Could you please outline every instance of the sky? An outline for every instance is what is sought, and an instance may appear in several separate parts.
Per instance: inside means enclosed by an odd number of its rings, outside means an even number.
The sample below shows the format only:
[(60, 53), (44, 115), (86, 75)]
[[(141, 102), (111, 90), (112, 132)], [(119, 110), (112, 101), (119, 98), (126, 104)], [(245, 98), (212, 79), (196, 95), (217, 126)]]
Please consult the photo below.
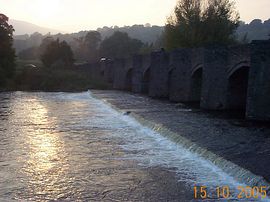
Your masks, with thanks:
[[(41, 26), (55, 29), (67, 32), (74, 32), (82, 30), (87, 30), (94, 29), (105, 26), (120, 26), (138, 24), (144, 24), (149, 23), (153, 25), (164, 25), (168, 16), (172, 13), (177, 0), (0, 0), (0, 13), (3, 13), (12, 19), (26, 21)], [(265, 20), (270, 18), (270, 14), (269, 10), (270, 6), (270, 0), (236, 0), (236, 9), (240, 12), (241, 20), (248, 22), (256, 18)]]

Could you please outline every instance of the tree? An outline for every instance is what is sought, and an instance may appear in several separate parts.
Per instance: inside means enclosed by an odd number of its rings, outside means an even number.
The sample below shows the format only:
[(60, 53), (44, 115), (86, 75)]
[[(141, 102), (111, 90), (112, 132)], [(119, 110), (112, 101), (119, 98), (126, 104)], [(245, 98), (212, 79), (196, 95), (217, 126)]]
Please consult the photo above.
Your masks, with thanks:
[(19, 58), (23, 60), (34, 60), (39, 58), (39, 54), (40, 48), (38, 47), (34, 47), (36, 46), (25, 49), (21, 51), (17, 54), (18, 58)]
[(47, 36), (49, 37), (45, 37), (42, 41), (42, 42), (39, 47), (40, 51), (41, 56), (46, 50), (49, 45), (54, 42), (54, 38), (51, 36)]
[(61, 62), (67, 67), (71, 66), (72, 65), (74, 61), (73, 57), (73, 53), (70, 47), (65, 41), (59, 42), (59, 39), (55, 40), (50, 39), (46, 38), (48, 39), (44, 40), (40, 47), (43, 48), (44, 48), (44, 50), (41, 55), (41, 60), (45, 66), (49, 68), (50, 67), (57, 62)]
[(100, 46), (100, 53), (101, 57), (112, 58), (125, 58), (133, 55), (139, 52), (143, 45), (143, 43), (139, 40), (130, 38), (127, 33), (117, 31), (111, 36), (103, 40)]
[(239, 24), (239, 14), (235, 10), (234, 6), (234, 2), (229, 0), (179, 0), (175, 8), (174, 13), (167, 19), (167, 23), (165, 27), (164, 38), (164, 43), (167, 49), (171, 49), (179, 47), (195, 47), (214, 44), (226, 45), (229, 44), (234, 43), (236, 39), (234, 34)]
[(85, 37), (85, 44), (87, 48), (89, 54), (88, 56), (90, 61), (96, 61), (98, 58), (98, 50), (100, 45), (101, 39), (101, 34), (99, 32), (95, 31), (91, 31), (90, 33), (89, 31)]
[(204, 38), (204, 44), (220, 44), (224, 45), (231, 44), (235, 42), (236, 42), (236, 38), (235, 33), (238, 27), (240, 22), (239, 19), (239, 15), (234, 9), (234, 2), (229, 0), (209, 0), (209, 4), (207, 9), (205, 10), (203, 18)]
[(0, 85), (4, 84), (7, 78), (11, 78), (13, 76), (15, 68), (15, 52), (12, 46), (13, 46), (13, 33), (14, 31), (13, 26), (8, 24), (8, 17), (3, 14), (0, 14), (0, 75), (1, 73), (0, 81)]
[(62, 41), (61, 43), (60, 41), (59, 48), (59, 59), (61, 59), (64, 63), (66, 66), (70, 66), (73, 65), (74, 62), (73, 53), (70, 46), (68, 45), (66, 41)]
[(99, 32), (95, 31), (91, 31), (87, 33), (85, 37), (81, 37), (77, 39), (75, 39), (78, 45), (78, 47), (75, 52), (76, 53), (76, 57), (81, 60), (89, 60), (90, 62), (94, 62), (98, 60), (98, 52), (101, 41), (101, 35)]

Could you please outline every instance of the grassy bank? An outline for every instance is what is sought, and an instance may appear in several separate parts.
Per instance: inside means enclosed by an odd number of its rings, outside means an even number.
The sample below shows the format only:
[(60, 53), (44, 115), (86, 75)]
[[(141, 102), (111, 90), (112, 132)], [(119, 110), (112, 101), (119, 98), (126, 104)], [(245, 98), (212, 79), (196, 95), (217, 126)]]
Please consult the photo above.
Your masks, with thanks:
[(90, 79), (90, 75), (84, 72), (76, 70), (76, 68), (69, 68), (65, 67), (59, 68), (54, 68), (48, 69), (43, 67), (42, 63), (39, 61), (22, 61), (18, 60), (17, 65), (16, 72), (12, 80), (9, 80), (4, 90), (15, 91), (83, 91), (89, 89), (108, 89), (109, 87), (107, 84), (100, 80)]

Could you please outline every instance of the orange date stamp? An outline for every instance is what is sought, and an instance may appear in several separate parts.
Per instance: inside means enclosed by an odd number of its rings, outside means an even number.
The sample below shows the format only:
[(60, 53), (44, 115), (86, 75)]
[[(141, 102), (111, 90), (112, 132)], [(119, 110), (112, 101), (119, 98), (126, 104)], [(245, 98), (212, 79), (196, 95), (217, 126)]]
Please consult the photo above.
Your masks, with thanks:
[[(248, 186), (239, 186), (233, 189), (232, 189), (228, 186), (222, 186), (220, 187), (216, 187), (211, 191), (212, 197), (226, 199), (233, 197), (232, 193), (234, 193), (234, 197), (237, 197), (237, 199), (264, 199), (267, 197), (267, 193), (268, 187), (266, 186), (256, 186), (252, 187)], [(207, 186), (195, 186), (193, 187), (194, 199), (206, 199), (210, 198), (209, 191)]]

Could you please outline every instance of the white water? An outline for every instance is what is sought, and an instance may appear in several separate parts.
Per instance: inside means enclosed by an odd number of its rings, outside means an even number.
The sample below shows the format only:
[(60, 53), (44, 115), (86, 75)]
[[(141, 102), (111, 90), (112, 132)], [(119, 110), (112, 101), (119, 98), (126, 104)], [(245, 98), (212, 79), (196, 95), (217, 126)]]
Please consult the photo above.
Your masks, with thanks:
[[(192, 196), (192, 190), (194, 185), (198, 186), (203, 185), (207, 187), (208, 193), (213, 191), (210, 201), (223, 201), (214, 194), (215, 187), (227, 185), (232, 193), (240, 183), (232, 177), (232, 169), (219, 169), (220, 162), (214, 164), (197, 154), (201, 151), (197, 147), (189, 148), (187, 142), (176, 140), (178, 144), (162, 135), (170, 137), (165, 131), (155, 132), (156, 128), (150, 129), (131, 117), (125, 116), (102, 101), (94, 98), (88, 93), (17, 93), (0, 94), (0, 116), (1, 120), (0, 135), (0, 201), (50, 201), (54, 200), (81, 201), (142, 201), (147, 200), (151, 201), (170, 200), (188, 201)], [(239, 201), (234, 194), (229, 201)], [(175, 178), (180, 181), (178, 188), (175, 182)], [(174, 195), (175, 190), (180, 191)], [(138, 179), (143, 182), (138, 184)], [(130, 187), (137, 187), (131, 190)], [(172, 172), (171, 176), (168, 171)]]
[[(87, 92), (90, 94), (91, 100), (94, 99), (106, 113), (110, 112), (114, 119), (120, 120), (128, 125), (126, 132), (121, 131), (121, 133), (113, 133), (114, 137), (124, 138), (124, 143), (122, 148), (131, 154), (126, 155), (125, 159), (132, 159), (138, 161), (141, 166), (148, 167), (163, 167), (169, 169), (176, 169), (178, 180), (188, 184), (192, 188), (195, 186), (206, 186), (207, 188), (212, 194), (213, 199), (215, 199), (216, 189), (218, 187), (228, 186), (232, 193), (232, 197), (228, 199), (217, 199), (220, 201), (224, 200), (239, 201), (237, 196), (240, 192), (237, 187), (239, 186), (246, 187), (247, 185), (239, 182), (233, 178), (230, 174), (225, 172), (210, 161), (205, 159), (197, 154), (190, 151), (181, 145), (174, 142), (151, 129), (142, 125), (134, 118), (124, 115), (120, 112), (114, 109), (104, 102), (92, 97), (91, 92)], [(249, 199), (248, 201), (270, 201), (269, 197), (264, 199), (260, 198), (255, 200)], [(247, 201), (245, 197), (241, 200)]]

